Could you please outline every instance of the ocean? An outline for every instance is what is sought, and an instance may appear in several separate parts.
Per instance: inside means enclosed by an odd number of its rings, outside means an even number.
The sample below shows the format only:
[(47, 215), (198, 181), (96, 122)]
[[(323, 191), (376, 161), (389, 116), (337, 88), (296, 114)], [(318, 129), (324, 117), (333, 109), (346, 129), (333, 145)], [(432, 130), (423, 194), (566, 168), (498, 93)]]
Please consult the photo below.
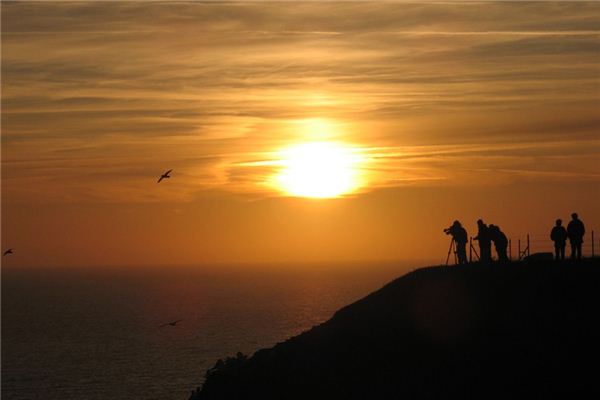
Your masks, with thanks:
[[(301, 268), (197, 269), (190, 268), (118, 269), (79, 268), (65, 269), (2, 269), (2, 400), (20, 400), (42, 398), (46, 400), (93, 399), (136, 399), (187, 400), (191, 390), (202, 384), (205, 371), (219, 359), (241, 352), (248, 355), (261, 348), (272, 346), (329, 319), (337, 309), (363, 297), (406, 271), (398, 266), (369, 266), (329, 271), (312, 267), (305, 270)], [(181, 319), (175, 326), (159, 326)]]

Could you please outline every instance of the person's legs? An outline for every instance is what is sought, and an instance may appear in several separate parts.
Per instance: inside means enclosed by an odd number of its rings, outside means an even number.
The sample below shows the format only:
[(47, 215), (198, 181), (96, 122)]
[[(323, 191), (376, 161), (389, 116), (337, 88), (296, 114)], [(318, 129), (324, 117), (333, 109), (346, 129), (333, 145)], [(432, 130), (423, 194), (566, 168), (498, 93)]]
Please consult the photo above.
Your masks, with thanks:
[(560, 256), (560, 246), (557, 244), (555, 244), (555, 260), (559, 260)]
[(466, 250), (466, 243), (457, 243), (457, 252), (458, 260), (459, 264), (463, 264), (467, 263)]
[(559, 248), (560, 255), (560, 259), (563, 260), (565, 259), (565, 253), (566, 243), (562, 243)]
[(577, 244), (576, 250), (577, 252), (577, 259), (580, 260), (582, 256), (582, 243), (580, 242), (578, 243)]
[(571, 255), (570, 257), (571, 259), (575, 259), (576, 253), (576, 249), (577, 245), (573, 242), (571, 242)]
[(480, 250), (481, 262), (488, 265), (491, 260), (491, 246), (485, 246), (485, 245), (480, 247)]
[(500, 250), (499, 257), (500, 261), (504, 262), (508, 262), (509, 260), (508, 261), (507, 251), (507, 247), (501, 247)]

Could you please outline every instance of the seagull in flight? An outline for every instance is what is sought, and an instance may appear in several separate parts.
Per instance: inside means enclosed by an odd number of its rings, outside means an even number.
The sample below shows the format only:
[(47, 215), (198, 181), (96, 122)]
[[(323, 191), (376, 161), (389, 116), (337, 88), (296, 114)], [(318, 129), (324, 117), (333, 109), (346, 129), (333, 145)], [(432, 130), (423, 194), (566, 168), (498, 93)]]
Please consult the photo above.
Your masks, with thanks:
[(3, 256), (5, 256), (9, 255), (14, 254), (12, 250), (12, 248), (11, 248), (7, 250), (3, 253)]
[(159, 326), (160, 328), (168, 326), (174, 326), (172, 327), (177, 326), (175, 325), (181, 321), (183, 320), (181, 319), (167, 323), (164, 324)]
[(170, 176), (169, 174), (171, 173), (172, 169), (169, 170), (165, 172), (165, 173), (161, 175), (157, 182), (158, 183), (160, 183), (163, 179), (168, 178), (170, 178)]

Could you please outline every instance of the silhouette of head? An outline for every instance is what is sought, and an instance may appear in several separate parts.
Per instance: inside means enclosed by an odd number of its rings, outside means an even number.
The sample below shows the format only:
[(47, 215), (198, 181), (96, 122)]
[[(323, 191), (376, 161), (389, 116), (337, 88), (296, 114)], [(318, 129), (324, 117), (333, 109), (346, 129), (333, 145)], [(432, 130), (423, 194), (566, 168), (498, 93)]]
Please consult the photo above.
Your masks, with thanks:
[(578, 218), (578, 214), (576, 213), (572, 213), (571, 216), (573, 220), (577, 220)]
[(562, 221), (561, 219), (557, 219), (556, 222), (556, 226), (560, 226), (562, 225)]
[(477, 222), (478, 227), (479, 226), (483, 226), (484, 225), (484, 221), (481, 219), (480, 218)]
[(461, 223), (457, 220), (456, 219), (453, 223), (453, 226), (461, 226)]

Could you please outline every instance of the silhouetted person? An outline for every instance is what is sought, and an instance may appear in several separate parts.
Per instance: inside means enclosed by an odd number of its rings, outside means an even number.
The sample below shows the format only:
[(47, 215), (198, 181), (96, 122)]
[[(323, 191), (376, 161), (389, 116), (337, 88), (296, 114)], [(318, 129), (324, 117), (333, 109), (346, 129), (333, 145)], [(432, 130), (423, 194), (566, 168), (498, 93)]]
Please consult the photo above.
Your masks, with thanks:
[(571, 214), (572, 219), (569, 223), (567, 227), (567, 231), (569, 240), (571, 245), (571, 259), (581, 259), (582, 253), (582, 249), (583, 237), (585, 233), (585, 229), (584, 225), (582, 221), (578, 219), (577, 213)]
[(466, 250), (467, 238), (467, 232), (462, 226), (460, 222), (457, 219), (450, 227), (444, 230), (445, 233), (451, 235), (456, 245), (456, 252), (458, 259), (458, 264), (466, 264), (467, 262)]
[(508, 262), (509, 260), (507, 254), (508, 240), (506, 236), (500, 229), (497, 225), (490, 224), (488, 229), (489, 231), (490, 237), (494, 244), (497, 255), (500, 262)]
[(483, 222), (480, 218), (477, 222), (478, 228), (478, 235), (473, 239), (478, 240), (479, 244), (480, 252), (480, 261), (485, 264), (489, 264), (491, 261), (491, 238), (488, 226)]
[(557, 218), (556, 224), (553, 228), (550, 235), (551, 240), (554, 242), (555, 254), (555, 260), (564, 260), (565, 254), (566, 241), (568, 236), (567, 230), (562, 225), (562, 220)]

